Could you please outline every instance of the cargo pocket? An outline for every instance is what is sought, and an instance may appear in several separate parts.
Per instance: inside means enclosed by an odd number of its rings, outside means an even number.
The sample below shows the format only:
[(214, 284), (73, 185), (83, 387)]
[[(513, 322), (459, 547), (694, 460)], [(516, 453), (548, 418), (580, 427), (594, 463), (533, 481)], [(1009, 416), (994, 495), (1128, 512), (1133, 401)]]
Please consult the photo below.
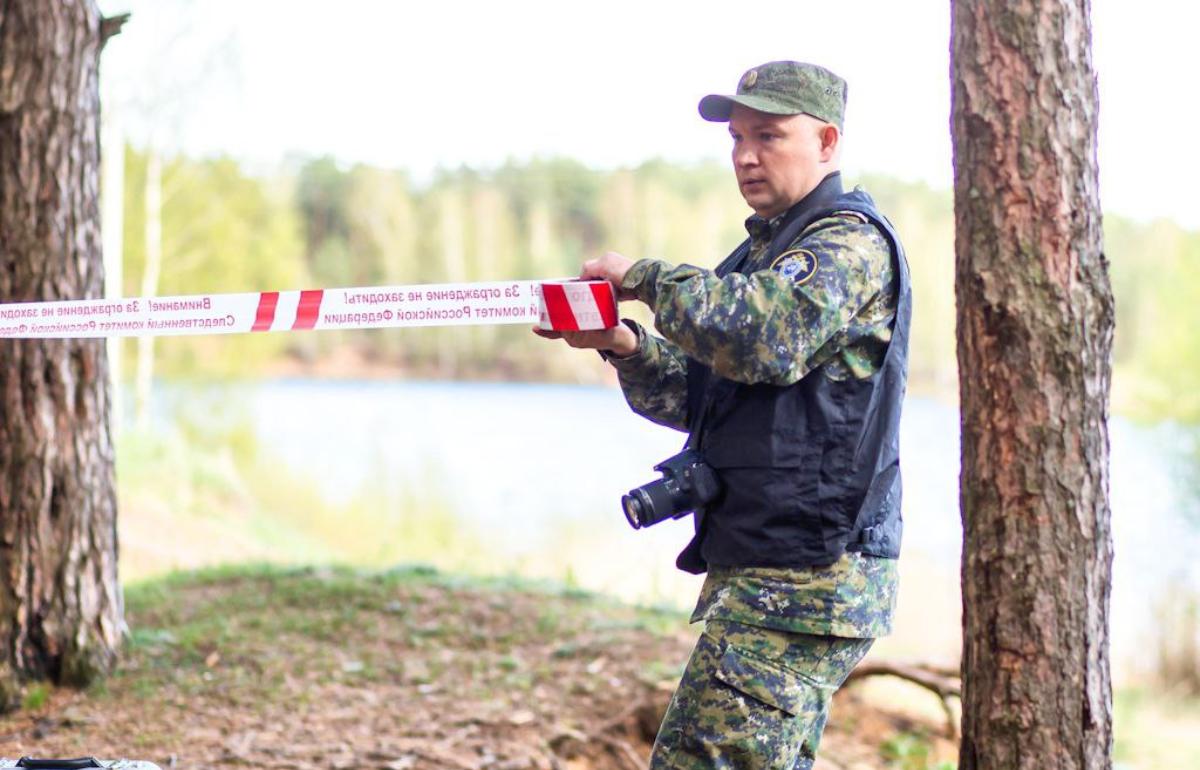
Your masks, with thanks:
[(724, 651), (720, 658), (715, 674), (717, 679), (751, 697), (802, 721), (811, 724), (823, 709), (827, 689), (817, 682), (776, 662), (730, 645)]
[(824, 698), (821, 685), (787, 667), (733, 646), (722, 649), (704, 633), (700, 643), (713, 652), (707, 662), (708, 678), (685, 695), (692, 708), (677, 718), (678, 730), (666, 738), (661, 755), (667, 761), (663, 764), (650, 763), (650, 768), (737, 768), (741, 770), (791, 770), (797, 766), (810, 733), (819, 722)]
[(722, 625), (711, 620), (705, 632), (701, 635), (661, 727), (651, 759), (650, 770), (680, 770), (684, 768), (737, 768), (741, 770), (794, 770), (804, 753), (803, 746), (823, 724), (820, 716), (830, 693), (815, 681), (777, 661), (722, 641), (723, 633), (709, 633)]

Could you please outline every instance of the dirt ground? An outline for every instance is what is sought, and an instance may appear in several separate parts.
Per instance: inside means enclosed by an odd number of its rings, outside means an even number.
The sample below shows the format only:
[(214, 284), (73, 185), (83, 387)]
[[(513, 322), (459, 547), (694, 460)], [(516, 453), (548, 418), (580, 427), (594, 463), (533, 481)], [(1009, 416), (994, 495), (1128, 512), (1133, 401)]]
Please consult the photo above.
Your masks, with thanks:
[[(119, 672), (86, 692), (32, 685), (21, 710), (0, 718), (0, 756), (94, 756), (149, 760), (165, 768), (375, 768), (387, 770), (627, 770), (645, 767), (653, 737), (696, 634), (677, 613), (624, 606), (599, 597), (546, 586), (450, 577), (419, 568), (367, 574), (338, 570), (242, 568), (181, 576), (137, 587), (127, 594), (127, 613), (131, 631)], [(955, 748), (936, 721), (886, 710), (856, 686), (838, 694), (817, 768), (925, 770), (952, 756)]]

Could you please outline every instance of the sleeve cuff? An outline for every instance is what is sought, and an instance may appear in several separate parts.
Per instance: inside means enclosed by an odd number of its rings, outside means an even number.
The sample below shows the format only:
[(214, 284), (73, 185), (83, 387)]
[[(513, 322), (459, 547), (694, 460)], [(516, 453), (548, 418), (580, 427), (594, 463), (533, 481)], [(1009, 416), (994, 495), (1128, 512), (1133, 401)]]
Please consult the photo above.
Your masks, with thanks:
[(633, 331), (637, 337), (637, 349), (626, 357), (617, 357), (611, 351), (605, 350), (598, 351), (601, 357), (619, 371), (625, 371), (640, 366), (644, 361), (647, 350), (647, 340), (648, 336), (640, 324), (629, 319), (621, 319), (621, 322)]

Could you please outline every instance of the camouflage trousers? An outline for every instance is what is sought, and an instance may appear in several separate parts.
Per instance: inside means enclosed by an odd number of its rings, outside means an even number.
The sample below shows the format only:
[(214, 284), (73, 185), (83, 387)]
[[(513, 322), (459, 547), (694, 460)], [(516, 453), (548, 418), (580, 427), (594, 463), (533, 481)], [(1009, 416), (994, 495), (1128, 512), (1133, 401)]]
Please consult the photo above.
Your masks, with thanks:
[(710, 620), (696, 645), (658, 733), (650, 763), (650, 770), (807, 770), (811, 769), (826, 721), (832, 695), (867, 652), (874, 640), (812, 635), (762, 628), (724, 620)]

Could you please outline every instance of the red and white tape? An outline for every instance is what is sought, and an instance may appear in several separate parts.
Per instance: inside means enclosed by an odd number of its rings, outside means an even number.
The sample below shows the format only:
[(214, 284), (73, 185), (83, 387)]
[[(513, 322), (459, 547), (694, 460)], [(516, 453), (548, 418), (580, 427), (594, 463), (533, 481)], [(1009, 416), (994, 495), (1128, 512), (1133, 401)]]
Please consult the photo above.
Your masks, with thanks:
[(566, 331), (611, 328), (617, 324), (616, 301), (610, 284), (605, 281), (567, 281), (563, 280), (443, 284), (163, 297), (0, 304), (0, 338), (84, 338), (218, 334), (276, 331), (389, 328), (423, 326), (506, 324), (533, 324), (543, 329)]

